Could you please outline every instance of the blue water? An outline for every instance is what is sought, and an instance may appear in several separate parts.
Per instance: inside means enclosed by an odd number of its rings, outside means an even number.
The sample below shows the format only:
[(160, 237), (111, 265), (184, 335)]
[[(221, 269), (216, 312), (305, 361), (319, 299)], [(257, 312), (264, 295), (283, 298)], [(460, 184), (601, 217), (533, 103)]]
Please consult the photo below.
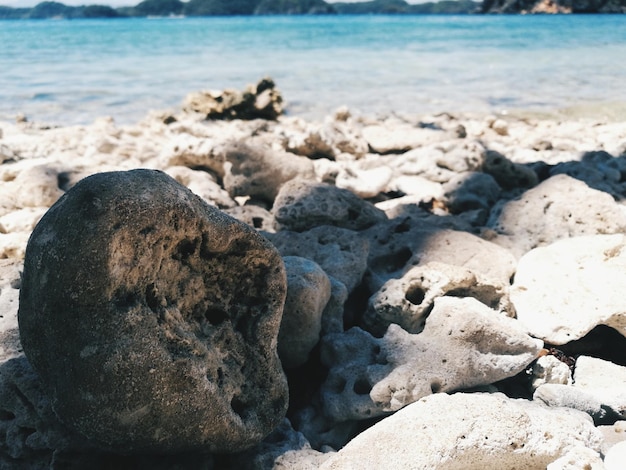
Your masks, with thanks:
[(524, 109), (548, 110), (579, 106), (609, 106), (626, 104), (626, 15), (490, 16), (308, 16), (226, 17), (168, 19), (55, 20), (0, 21), (0, 120), (12, 119), (21, 112), (31, 120), (57, 124), (89, 123), (99, 116), (113, 116), (118, 123), (131, 123), (142, 118), (149, 109), (178, 108), (187, 92), (203, 89), (241, 88), (270, 75), (284, 95), (288, 114), (318, 119), (344, 104), (359, 114), (416, 113), (468, 111), (489, 112)]

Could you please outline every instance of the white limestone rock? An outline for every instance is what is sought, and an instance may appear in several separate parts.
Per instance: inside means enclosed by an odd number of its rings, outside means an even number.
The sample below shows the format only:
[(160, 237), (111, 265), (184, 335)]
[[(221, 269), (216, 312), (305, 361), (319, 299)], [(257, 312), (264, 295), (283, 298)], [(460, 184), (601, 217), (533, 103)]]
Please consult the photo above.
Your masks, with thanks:
[(626, 441), (616, 444), (608, 450), (604, 460), (604, 466), (605, 470), (623, 470), (626, 460)]
[(208, 139), (204, 137), (197, 137), (191, 134), (186, 133), (182, 133), (172, 137), (161, 151), (158, 157), (159, 167), (166, 168), (174, 166), (201, 167), (207, 168), (214, 172), (222, 178), (224, 175), (224, 155), (217, 152), (216, 149), (217, 145), (215, 139)]
[(621, 233), (626, 231), (626, 211), (608, 194), (588, 187), (585, 183), (565, 175), (556, 175), (546, 180), (534, 188), (525, 192), (517, 199), (507, 202), (493, 210), (487, 225), (498, 234), (493, 241), (512, 250), (519, 257), (534, 248), (547, 245), (563, 238), (587, 235)]
[(384, 192), (392, 176), (392, 171), (389, 167), (381, 167), (366, 169), (355, 169), (348, 167), (343, 168), (336, 177), (335, 184), (337, 187), (349, 190), (361, 198), (372, 198)]
[(440, 130), (414, 126), (408, 123), (394, 122), (383, 122), (385, 123), (373, 124), (363, 127), (362, 132), (363, 136), (373, 151), (380, 154), (401, 153), (417, 147), (437, 141), (443, 140), (450, 135)]
[(3, 234), (15, 232), (31, 232), (48, 208), (46, 207), (25, 207), (25, 208), (10, 212), (0, 217), (0, 234)]
[(510, 295), (519, 319), (533, 336), (540, 338), (550, 344), (561, 345), (580, 338), (599, 325), (607, 325), (626, 336), (626, 302), (620, 294), (626, 282), (626, 235), (616, 234), (568, 238), (529, 252), (520, 259)]
[(588, 448), (595, 452), (601, 452), (602, 437), (586, 414), (573, 410), (548, 408), (523, 400), (512, 400), (501, 394), (470, 394), (458, 393), (451, 395), (439, 393), (424, 398), (376, 424), (356, 437), (336, 454), (332, 455), (320, 468), (324, 470), (357, 470), (365, 467), (386, 470), (405, 468), (437, 470), (536, 469), (545, 468), (551, 463), (578, 448)]
[(552, 384), (571, 385), (572, 381), (572, 375), (569, 366), (552, 355), (544, 355), (546, 356), (539, 357), (532, 368), (532, 373), (531, 386), (533, 390), (544, 384)]
[(23, 268), (22, 262), (15, 259), (0, 259), (0, 364), (10, 359), (21, 355), (21, 347), (19, 337), (17, 314), (19, 303), (19, 290), (21, 283), (21, 272)]
[(489, 384), (517, 374), (536, 358), (543, 345), (541, 341), (527, 336), (514, 319), (500, 315), (473, 298), (442, 297), (437, 299), (422, 333), (410, 334), (395, 324), (391, 324), (384, 337), (377, 339), (357, 327), (343, 334), (329, 335), (322, 340), (322, 362), (330, 369), (321, 393), (325, 414), (337, 421), (368, 418), (395, 411), (432, 393), (451, 391)]
[(169, 168), (165, 171), (167, 174), (199, 196), (209, 204), (223, 209), (236, 207), (236, 203), (223, 188), (219, 185), (214, 177), (209, 173), (205, 171), (194, 170), (184, 166), (174, 166)]
[(565, 407), (575, 409), (585, 413), (591, 416), (596, 424), (603, 424), (614, 421), (617, 416), (612, 410), (608, 410), (597, 397), (592, 394), (571, 386), (559, 384), (543, 384), (536, 389), (533, 395), (533, 400), (552, 407)]
[(508, 284), (488, 277), (467, 267), (441, 263), (433, 261), (422, 265), (415, 266), (404, 273), (401, 278), (391, 278), (369, 299), (368, 308), (363, 317), (364, 327), (371, 332), (382, 335), (391, 323), (396, 323), (410, 333), (419, 333), (423, 328), (426, 317), (432, 309), (436, 299), (446, 295), (458, 297), (473, 297), (496, 311), (504, 312), (509, 316), (514, 316), (514, 309), (509, 300), (508, 291)]
[(583, 447), (577, 447), (572, 449), (546, 467), (546, 470), (607, 470), (601, 457), (600, 453), (589, 448)]
[(622, 418), (626, 418), (626, 367), (618, 365), (608, 361), (587, 356), (579, 356), (576, 362), (576, 367), (574, 373), (574, 387), (591, 394), (597, 398), (602, 403), (604, 407), (610, 409)]

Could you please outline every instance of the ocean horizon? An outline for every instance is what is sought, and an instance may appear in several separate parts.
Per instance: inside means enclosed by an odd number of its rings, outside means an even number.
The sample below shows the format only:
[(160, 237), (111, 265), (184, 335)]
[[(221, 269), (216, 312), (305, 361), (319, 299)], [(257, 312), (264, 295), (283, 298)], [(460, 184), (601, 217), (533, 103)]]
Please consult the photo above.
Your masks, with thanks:
[(242, 89), (264, 77), (272, 77), (285, 100), (286, 114), (319, 120), (343, 105), (361, 115), (418, 114), (449, 112), (501, 113), (506, 112), (561, 112), (604, 114), (626, 119), (626, 15), (479, 15), (343, 16), (299, 16), (93, 19), (87, 20), (10, 20), (0, 22), (0, 120), (13, 120), (20, 114), (29, 120), (54, 125), (87, 124), (102, 116), (112, 116), (119, 124), (130, 124), (144, 117), (149, 110), (177, 110), (188, 93), (200, 90)]

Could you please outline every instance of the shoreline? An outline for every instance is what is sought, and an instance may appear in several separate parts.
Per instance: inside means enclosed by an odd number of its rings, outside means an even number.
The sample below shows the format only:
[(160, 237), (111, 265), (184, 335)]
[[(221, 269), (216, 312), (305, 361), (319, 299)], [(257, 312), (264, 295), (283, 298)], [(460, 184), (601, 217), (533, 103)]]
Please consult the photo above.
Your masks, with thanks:
[[(583, 466), (609, 465), (612, 446), (624, 448), (626, 409), (626, 362), (610, 357), (610, 349), (625, 350), (624, 313), (626, 307), (619, 290), (600, 298), (591, 291), (597, 275), (611, 286), (626, 268), (626, 179), (626, 120), (591, 117), (585, 109), (535, 114), (526, 112), (486, 113), (391, 114), (385, 117), (360, 116), (343, 107), (317, 121), (289, 115), (271, 119), (206, 120), (207, 111), (149, 111), (134, 124), (119, 125), (110, 117), (97, 118), (91, 124), (55, 127), (30, 121), (0, 123), (0, 398), (0, 407), (7, 432), (0, 446), (0, 466), (44, 468), (53, 460), (66, 458), (87, 466), (101, 461), (165, 470), (193, 461), (192, 468), (239, 469), (271, 469), (276, 461), (290, 468), (358, 468), (382, 455), (381, 468), (425, 462), (424, 469), (449, 458), (471, 465), (473, 456), (462, 449), (478, 449), (494, 467), (507, 458), (527, 468), (567, 468), (567, 459)], [(60, 427), (42, 394), (26, 395), (42, 416), (25, 415), (11, 390), (42, 389), (20, 346), (17, 317), (22, 266), (27, 240), (45, 211), (78, 182), (91, 174), (141, 168), (163, 171), (211, 205), (258, 230), (276, 246), (283, 258), (302, 258), (318, 267), (328, 286), (328, 306), (312, 334), (318, 347), (306, 351), (321, 356), (285, 373), (298, 394), (287, 418), (264, 443), (235, 455), (127, 456), (101, 453)], [(372, 218), (363, 223), (320, 209), (293, 182), (321, 187), (330, 194), (323, 202), (338, 209)], [(252, 109), (266, 113), (278, 110), (281, 101), (266, 88), (256, 86)], [(612, 392), (591, 369), (573, 385), (569, 362), (578, 360), (600, 375), (606, 366), (617, 385)], [(422, 331), (403, 316), (379, 318), (391, 311), (384, 306), (397, 301), (427, 319)], [(388, 431), (422, 426), (428, 430), (428, 449), (407, 435)], [(305, 199), (297, 216), (285, 218), (290, 197)], [(573, 299), (564, 313), (546, 300), (559, 295)], [(589, 358), (584, 348), (594, 344), (593, 331), (606, 343)], [(445, 444), (461, 435), (474, 440), (469, 447)], [(577, 338), (560, 344), (557, 334), (564, 329)], [(439, 331), (434, 319), (446, 317), (457, 318)], [(386, 361), (370, 362), (374, 349), (387, 355)], [(335, 382), (315, 382), (325, 371)], [(586, 302), (595, 307), (579, 312), (575, 307)], [(558, 263), (571, 257), (576, 269)], [(526, 293), (538, 295), (529, 309)], [(547, 432), (559, 445), (545, 444)], [(534, 285), (531, 276), (545, 276)], [(528, 415), (527, 425), (515, 419)], [(363, 347), (351, 350), (354, 340)], [(382, 418), (369, 427), (373, 416)], [(554, 321), (554, 331), (544, 331)]]

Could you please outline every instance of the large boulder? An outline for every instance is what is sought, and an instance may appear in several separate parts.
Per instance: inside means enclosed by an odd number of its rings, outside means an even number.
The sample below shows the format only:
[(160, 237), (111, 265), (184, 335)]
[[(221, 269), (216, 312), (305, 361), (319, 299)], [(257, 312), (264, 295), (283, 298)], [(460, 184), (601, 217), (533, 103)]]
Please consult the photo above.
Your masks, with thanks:
[(277, 353), (277, 339), (286, 292), (286, 273), (279, 252), (253, 229), (210, 206), (164, 173), (148, 170), (96, 174), (79, 182), (48, 211), (32, 233), (26, 252), (18, 318), (23, 349), (50, 396), (53, 409), (64, 424), (103, 448), (125, 453), (197, 450), (208, 452), (236, 451), (255, 445), (281, 423), (287, 409), (287, 385)]

